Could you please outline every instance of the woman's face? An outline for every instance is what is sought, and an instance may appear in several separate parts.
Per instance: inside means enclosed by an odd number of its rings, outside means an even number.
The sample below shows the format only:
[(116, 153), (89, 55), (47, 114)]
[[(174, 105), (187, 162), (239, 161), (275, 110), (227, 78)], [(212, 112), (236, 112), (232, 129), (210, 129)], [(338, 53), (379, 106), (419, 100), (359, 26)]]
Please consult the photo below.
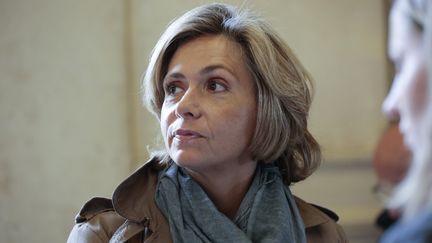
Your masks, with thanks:
[(400, 129), (404, 137), (405, 142), (411, 150), (414, 148), (419, 140), (422, 130), (420, 126), (424, 118), (425, 113), (427, 85), (427, 75), (424, 49), (422, 43), (421, 33), (412, 23), (408, 16), (406, 8), (406, 1), (397, 1), (392, 9), (390, 16), (389, 55), (395, 66), (396, 71), (393, 83), (390, 91), (384, 102), (383, 107), (384, 112), (392, 119), (400, 118)]
[(167, 73), (163, 81), (165, 96), (161, 112), (161, 128), (166, 148), (171, 158), (180, 166), (195, 171), (199, 171), (219, 169), (234, 169), (238, 166), (252, 161), (250, 152), (248, 148), (255, 129), (257, 106), (255, 96), (255, 84), (245, 64), (238, 44), (221, 35), (199, 37), (180, 46), (175, 53), (169, 64)]

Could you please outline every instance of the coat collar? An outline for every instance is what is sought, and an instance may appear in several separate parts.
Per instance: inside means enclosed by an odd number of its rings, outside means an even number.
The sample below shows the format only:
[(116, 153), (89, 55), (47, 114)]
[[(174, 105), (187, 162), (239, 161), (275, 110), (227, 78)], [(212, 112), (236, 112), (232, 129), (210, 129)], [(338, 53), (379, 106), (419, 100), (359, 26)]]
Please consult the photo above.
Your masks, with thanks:
[(117, 187), (112, 196), (114, 209), (119, 214), (125, 218), (138, 223), (146, 222), (154, 214), (153, 210), (156, 206), (153, 199), (155, 194), (158, 173), (156, 168), (159, 162), (155, 159), (151, 159), (127, 178)]
[(299, 211), (302, 218), (304, 222), (305, 228), (309, 228), (317, 226), (326, 223), (332, 219), (318, 208), (315, 206), (306, 202), (303, 200), (295, 196), (295, 200)]
[(169, 226), (168, 222), (157, 206), (154, 200), (158, 176), (158, 171), (160, 170), (161, 166), (157, 159), (151, 159), (131, 175), (118, 186), (114, 192), (112, 198), (114, 208), (117, 213), (132, 223), (127, 223), (127, 225), (138, 224), (147, 228), (152, 232), (150, 238), (155, 241), (151, 242), (172, 242)]
[[(114, 209), (123, 217), (134, 222), (144, 224), (142, 223), (149, 224), (151, 229), (157, 228), (162, 224), (168, 224), (165, 218), (158, 208), (154, 200), (158, 177), (158, 173), (161, 169), (163, 167), (156, 158), (154, 158), (148, 161), (120, 184), (115, 190), (112, 198)], [(295, 196), (296, 203), (306, 228), (314, 227), (326, 223), (332, 219), (325, 213), (317, 207), (310, 204)]]

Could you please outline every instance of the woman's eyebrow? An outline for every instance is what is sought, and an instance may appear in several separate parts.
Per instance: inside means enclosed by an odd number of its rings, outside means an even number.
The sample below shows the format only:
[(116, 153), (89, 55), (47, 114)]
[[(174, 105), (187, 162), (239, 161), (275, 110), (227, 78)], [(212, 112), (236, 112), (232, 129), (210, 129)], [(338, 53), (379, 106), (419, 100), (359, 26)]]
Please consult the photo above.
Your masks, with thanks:
[(226, 71), (231, 75), (235, 77), (234, 73), (231, 69), (224, 65), (220, 64), (215, 64), (217, 65), (213, 65), (207, 66), (200, 71), (200, 75), (205, 75), (210, 73), (218, 69), (222, 69)]
[(168, 78), (180, 79), (184, 79), (185, 77), (182, 73), (176, 72), (172, 72), (170, 73), (169, 73), (165, 76), (163, 80), (166, 80)]
[[(216, 70), (220, 69), (224, 70), (234, 77), (236, 77), (236, 76), (232, 70), (226, 66), (221, 64), (215, 64), (217, 65), (213, 65), (207, 66), (201, 70), (199, 71), (199, 75), (203, 76), (207, 75)], [(185, 75), (180, 72), (175, 71), (173, 72), (167, 73), (163, 79), (163, 81), (164, 81), (169, 78), (178, 79), (185, 79), (186, 77)]]

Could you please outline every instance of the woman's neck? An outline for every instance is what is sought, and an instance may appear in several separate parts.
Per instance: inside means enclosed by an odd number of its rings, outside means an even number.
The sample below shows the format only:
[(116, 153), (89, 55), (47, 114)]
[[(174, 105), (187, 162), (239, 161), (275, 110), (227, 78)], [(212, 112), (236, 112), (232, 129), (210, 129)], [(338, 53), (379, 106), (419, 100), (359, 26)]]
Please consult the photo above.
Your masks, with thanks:
[(251, 161), (246, 163), (243, 163), (236, 168), (230, 168), (214, 170), (208, 170), (211, 172), (199, 172), (186, 169), (190, 175), (196, 182), (200, 184), (219, 211), (224, 214), (230, 219), (234, 219), (242, 201), (250, 186), (256, 170), (257, 162), (255, 161)]

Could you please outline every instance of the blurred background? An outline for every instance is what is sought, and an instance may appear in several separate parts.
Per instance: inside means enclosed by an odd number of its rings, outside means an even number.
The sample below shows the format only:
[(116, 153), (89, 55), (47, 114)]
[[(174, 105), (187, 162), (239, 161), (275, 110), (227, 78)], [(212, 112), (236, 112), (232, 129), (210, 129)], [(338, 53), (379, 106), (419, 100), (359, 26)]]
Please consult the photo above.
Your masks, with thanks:
[[(141, 75), (145, 69), (150, 52), (162, 31), (173, 18), (200, 4), (214, 1), (198, 0), (91, 0), (42, 0), (34, 1), (16, 0), (12, 1), (0, 0), (0, 242), (65, 242), (74, 222), (74, 217), (84, 202), (93, 196), (110, 197), (117, 184), (148, 158), (147, 146), (154, 147), (158, 141), (159, 128), (155, 119), (141, 105), (139, 88)], [(332, 209), (338, 214), (351, 242), (375, 242), (380, 232), (373, 225), (381, 206), (370, 190), (376, 181), (371, 162), (375, 145), (386, 124), (381, 112), (381, 103), (387, 91), (390, 78), (386, 53), (386, 33), (387, 1), (365, 0), (329, 0), (325, 1), (305, 0), (271, 0), (261, 1), (222, 1), (251, 8), (270, 22), (295, 52), (314, 78), (316, 91), (310, 117), (310, 129), (322, 146), (325, 158), (319, 171), (306, 180), (293, 186), (294, 192), (306, 200)]]

